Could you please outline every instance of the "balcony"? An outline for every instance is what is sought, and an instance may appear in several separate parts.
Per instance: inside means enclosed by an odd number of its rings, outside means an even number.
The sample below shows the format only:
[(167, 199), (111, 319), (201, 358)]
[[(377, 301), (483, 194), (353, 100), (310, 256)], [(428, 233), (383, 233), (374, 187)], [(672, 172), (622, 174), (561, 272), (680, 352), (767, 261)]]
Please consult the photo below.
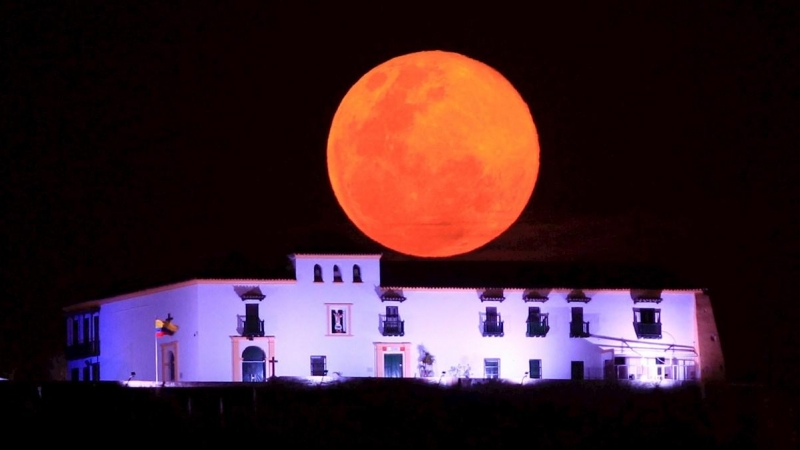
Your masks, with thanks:
[(589, 329), (589, 322), (573, 321), (570, 324), (570, 338), (584, 338), (590, 336)]
[(633, 324), (637, 338), (642, 339), (662, 339), (661, 323), (650, 323), (634, 322)]
[(72, 360), (97, 356), (100, 356), (100, 342), (99, 341), (92, 341), (68, 345), (65, 349), (65, 355), (68, 360)]
[(490, 318), (483, 321), (483, 330), (482, 335), (485, 337), (500, 337), (504, 336), (504, 322), (498, 318)]
[(541, 321), (537, 322), (527, 322), (527, 328), (526, 337), (545, 337), (550, 329), (547, 318), (543, 317)]
[(404, 321), (400, 320), (398, 316), (389, 316), (383, 318), (380, 323), (381, 325), (380, 331), (383, 336), (404, 336)]
[(264, 321), (260, 320), (256, 317), (251, 317), (239, 315), (237, 317), (238, 321), (237, 332), (242, 336), (248, 337), (263, 336), (265, 335), (264, 328)]

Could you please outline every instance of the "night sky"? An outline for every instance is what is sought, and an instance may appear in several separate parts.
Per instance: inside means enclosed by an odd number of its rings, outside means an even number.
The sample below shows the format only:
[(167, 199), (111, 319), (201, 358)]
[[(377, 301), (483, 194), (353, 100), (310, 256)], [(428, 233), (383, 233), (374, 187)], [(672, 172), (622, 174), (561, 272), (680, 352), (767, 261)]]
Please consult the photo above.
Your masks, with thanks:
[(264, 2), (191, 2), (184, 5), (86, 1), (23, 4), (6, 10), (0, 91), (4, 194), (5, 280), (0, 307), (0, 376), (46, 377), (48, 359), (63, 349), (62, 306), (198, 276), (269, 277), (272, 270), (285, 267), (289, 253), (342, 251), (383, 252), (385, 261), (414, 261), (371, 242), (350, 223), (335, 200), (326, 169), (327, 132), (339, 102), (352, 84), (373, 67), (393, 57), (423, 49), (458, 52), (494, 67), (515, 86), (529, 106), (540, 136), (541, 169), (533, 196), (518, 222), (499, 238), (480, 249), (451, 260), (526, 261), (577, 264), (625, 264), (657, 267), (711, 293), (731, 380), (750, 382), (783, 382), (800, 375), (796, 352), (798, 237), (798, 131), (796, 110), (800, 97), (798, 11), (759, 6), (708, 7), (692, 2), (622, 2), (614, 6), (509, 9), (496, 2), (470, 7), (461, 2), (448, 6), (344, 7), (333, 1), (324, 6), (277, 6)]

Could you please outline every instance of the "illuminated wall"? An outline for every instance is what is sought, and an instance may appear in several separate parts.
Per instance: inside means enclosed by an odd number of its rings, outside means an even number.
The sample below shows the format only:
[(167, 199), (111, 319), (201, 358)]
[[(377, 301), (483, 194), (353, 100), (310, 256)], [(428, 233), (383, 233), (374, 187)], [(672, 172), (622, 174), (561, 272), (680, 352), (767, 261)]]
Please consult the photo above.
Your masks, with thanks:
[[(437, 358), (430, 370), (436, 379), (454, 367), (470, 367), (470, 378), (484, 378), (486, 359), (498, 359), (499, 377), (520, 382), (530, 370), (530, 360), (540, 360), (542, 379), (568, 379), (575, 375), (573, 361), (582, 361), (585, 378), (603, 378), (617, 364), (648, 366), (659, 364), (695, 365), (696, 357), (695, 291), (658, 291), (645, 297), (629, 290), (584, 291), (576, 302), (566, 300), (577, 294), (571, 289), (549, 289), (537, 292), (534, 299), (525, 300), (532, 292), (521, 289), (496, 290), (398, 287), (390, 292), (405, 297), (404, 301), (381, 301), (388, 288), (380, 285), (379, 255), (295, 255), (296, 280), (195, 280), (71, 307), (70, 312), (92, 307), (100, 309), (101, 331), (101, 352), (93, 359), (100, 362), (102, 380), (125, 380), (135, 371), (137, 380), (154, 380), (158, 366), (160, 381), (164, 381), (162, 345), (176, 342), (176, 381), (239, 381), (248, 371), (241, 365), (247, 347), (259, 348), (267, 360), (275, 357), (275, 375), (310, 377), (312, 356), (323, 356), (329, 377), (420, 376), (421, 346)], [(638, 339), (634, 327), (634, 308), (658, 309), (661, 338)], [(242, 338), (242, 319), (246, 314), (246, 304), (256, 305), (264, 336)], [(550, 328), (545, 337), (527, 337), (529, 310), (532, 306), (547, 316)], [(395, 307), (403, 326), (403, 335), (383, 336), (381, 321), (388, 307)], [(494, 308), (503, 322), (503, 336), (485, 336), (483, 325), (487, 308)], [(583, 308), (583, 320), (589, 323), (590, 337), (569, 337), (574, 307)], [(169, 313), (180, 328), (176, 335), (155, 339), (154, 319), (164, 319)], [(69, 361), (70, 368), (85, 366), (86, 358)], [(263, 300), (241, 298), (247, 292), (263, 295)], [(272, 374), (270, 363), (264, 361), (266, 377)], [(338, 267), (342, 281), (334, 279), (334, 266)], [(320, 281), (315, 279), (315, 266), (319, 266)], [(355, 265), (361, 281), (354, 281)], [(645, 378), (654, 374), (646, 369)]]

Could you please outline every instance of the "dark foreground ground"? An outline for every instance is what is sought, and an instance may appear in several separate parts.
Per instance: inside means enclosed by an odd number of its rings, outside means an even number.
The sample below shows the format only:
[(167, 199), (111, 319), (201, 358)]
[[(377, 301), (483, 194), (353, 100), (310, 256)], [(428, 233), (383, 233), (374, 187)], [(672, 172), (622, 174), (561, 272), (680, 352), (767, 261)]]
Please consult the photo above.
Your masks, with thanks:
[(29, 444), (49, 442), (76, 442), (98, 447), (140, 443), (163, 448), (200, 444), (202, 448), (216, 442), (237, 448), (254, 445), (260, 448), (341, 448), (418, 449), (587, 448), (699, 448), (798, 448), (800, 398), (796, 391), (748, 386), (714, 385), (644, 390), (608, 382), (555, 382), (530, 386), (491, 384), (469, 387), (443, 387), (406, 380), (366, 379), (329, 386), (303, 386), (279, 379), (263, 384), (226, 384), (185, 387), (134, 388), (112, 383), (57, 383), (35, 384), (0, 383), (4, 437), (21, 437)]

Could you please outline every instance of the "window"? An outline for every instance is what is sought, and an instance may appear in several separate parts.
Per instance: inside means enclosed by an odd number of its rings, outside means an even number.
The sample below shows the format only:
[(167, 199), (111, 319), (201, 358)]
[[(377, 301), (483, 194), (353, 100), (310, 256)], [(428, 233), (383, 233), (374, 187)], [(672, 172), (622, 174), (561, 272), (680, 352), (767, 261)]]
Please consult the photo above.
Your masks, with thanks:
[(89, 317), (84, 317), (83, 321), (82, 338), (82, 343), (86, 343), (90, 342), (90, 321)]
[(361, 275), (361, 271), (359, 266), (354, 264), (353, 269), (353, 282), (356, 283), (360, 283), (362, 282)]
[(404, 336), (404, 322), (400, 318), (398, 306), (386, 306), (386, 313), (381, 322), (383, 328), (381, 331), (383, 336)]
[(503, 324), (504, 325), (498, 312), (496, 307), (486, 307), (484, 325), (483, 332), (483, 336), (504, 336)]
[(583, 320), (583, 307), (572, 307), (571, 311), (572, 319), (570, 325), (570, 337), (576, 337), (580, 338), (589, 336), (589, 323)]
[(76, 333), (73, 329), (73, 322), (74, 322), (72, 318), (67, 318), (67, 343), (66, 341), (67, 346), (69, 346), (73, 345), (75, 333)]
[(527, 330), (526, 337), (545, 337), (549, 331), (548, 314), (540, 312), (540, 307), (528, 307)]
[(100, 344), (99, 340), (100, 334), (99, 323), (100, 319), (98, 310), (93, 310), (76, 313), (67, 318), (66, 342), (65, 355), (68, 360), (73, 360), (89, 358), (99, 356), (100, 352)]
[(349, 336), (353, 334), (350, 327), (350, 320), (351, 304), (326, 304), (327, 312), (327, 330), (326, 334), (330, 336)]
[(260, 320), (259, 315), (259, 305), (256, 303), (249, 303), (245, 305), (246, 314), (241, 335), (250, 337), (257, 336), (264, 336), (264, 327), (263, 320)]
[(327, 365), (326, 356), (310, 356), (310, 362), (311, 376), (327, 376)]
[(571, 361), (571, 380), (584, 380), (584, 361)]
[(83, 369), (83, 381), (90, 381), (90, 369), (89, 365), (85, 365)]
[(70, 372), (70, 381), (80, 381), (79, 373), (79, 369), (77, 368), (72, 368)]
[(339, 269), (338, 265), (334, 265), (333, 270), (333, 281), (339, 283), (343, 282), (342, 281), (342, 277), (340, 269)]
[(95, 362), (90, 365), (91, 369), (91, 374), (92, 380), (96, 381), (100, 381), (100, 367), (99, 362)]
[(485, 378), (490, 379), (495, 379), (499, 378), (500, 374), (500, 360), (496, 358), (484, 359), (484, 368)]
[(529, 362), (529, 378), (536, 379), (542, 378), (541, 365), (541, 359), (530, 359)]
[(634, 328), (637, 338), (642, 339), (661, 339), (662, 335), (660, 317), (660, 309), (648, 308), (633, 308), (634, 318)]
[(314, 266), (314, 282), (323, 282), (322, 271), (321, 266), (317, 264), (317, 265)]
[(615, 357), (613, 363), (614, 361), (614, 367), (615, 375), (616, 379), (624, 380), (629, 378), (629, 372), (627, 364), (627, 360), (626, 357)]

